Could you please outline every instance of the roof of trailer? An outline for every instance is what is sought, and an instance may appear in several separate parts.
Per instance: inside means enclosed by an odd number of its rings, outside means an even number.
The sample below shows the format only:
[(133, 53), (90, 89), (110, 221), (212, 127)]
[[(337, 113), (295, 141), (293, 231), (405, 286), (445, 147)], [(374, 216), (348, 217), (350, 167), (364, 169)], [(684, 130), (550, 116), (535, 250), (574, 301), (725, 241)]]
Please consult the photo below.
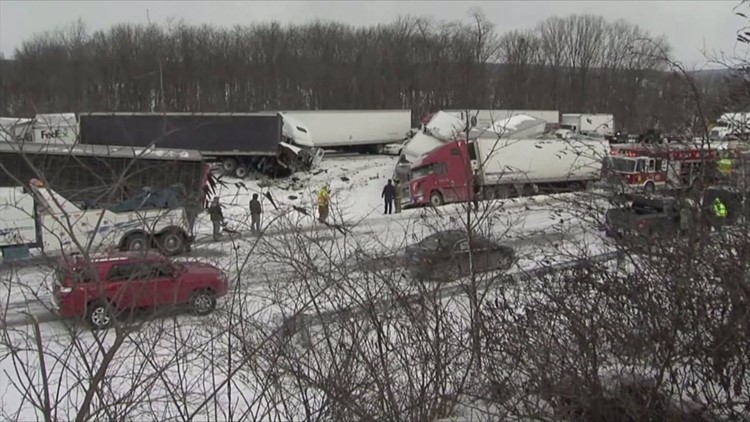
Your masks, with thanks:
[(94, 112), (80, 113), (79, 117), (94, 116), (100, 117), (103, 116), (147, 116), (156, 117), (185, 116), (189, 117), (193, 116), (198, 117), (203, 116), (207, 117), (256, 116), (277, 116), (279, 112), (269, 111), (262, 111), (258, 112), (168, 112), (164, 113), (152, 112)]
[(12, 142), (0, 142), (0, 153), (22, 153), (58, 155), (93, 156), (98, 157), (131, 158), (162, 160), (197, 161), (203, 161), (202, 155), (196, 150), (155, 148), (147, 148), (124, 146), (90, 145), (77, 145), (73, 146), (48, 143)]

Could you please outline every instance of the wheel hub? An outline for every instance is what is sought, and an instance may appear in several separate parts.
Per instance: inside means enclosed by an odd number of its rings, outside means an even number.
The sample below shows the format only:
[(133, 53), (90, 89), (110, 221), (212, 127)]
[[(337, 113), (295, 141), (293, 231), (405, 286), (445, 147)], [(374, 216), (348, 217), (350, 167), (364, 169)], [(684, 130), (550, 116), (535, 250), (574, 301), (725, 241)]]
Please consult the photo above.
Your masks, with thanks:
[(170, 234), (165, 237), (164, 243), (164, 247), (169, 251), (173, 251), (179, 248), (181, 242), (180, 241), (177, 236), (178, 235)]
[(110, 318), (106, 311), (103, 307), (99, 307), (93, 311), (91, 316), (91, 320), (93, 324), (99, 327), (109, 324)]
[(210, 308), (210, 299), (208, 296), (204, 295), (200, 295), (195, 298), (194, 303), (195, 308), (199, 310), (200, 311), (204, 311)]

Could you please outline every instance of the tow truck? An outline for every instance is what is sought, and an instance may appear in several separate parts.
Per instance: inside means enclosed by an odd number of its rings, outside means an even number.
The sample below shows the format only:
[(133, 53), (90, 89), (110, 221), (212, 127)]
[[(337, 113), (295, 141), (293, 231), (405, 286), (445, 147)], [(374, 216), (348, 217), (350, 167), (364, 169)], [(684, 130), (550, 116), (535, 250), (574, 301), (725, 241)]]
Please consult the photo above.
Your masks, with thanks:
[(5, 255), (7, 251), (17, 247), (40, 248), (46, 255), (72, 255), (116, 250), (127, 251), (141, 251), (151, 248), (157, 248), (166, 255), (177, 255), (189, 249), (192, 239), (187, 213), (184, 207), (174, 201), (168, 204), (155, 206), (144, 198), (139, 207), (119, 207), (83, 209), (50, 188), (44, 181), (32, 179), (26, 187), (6, 189), (0, 203), (0, 213), (4, 216), (0, 223), (0, 247)]

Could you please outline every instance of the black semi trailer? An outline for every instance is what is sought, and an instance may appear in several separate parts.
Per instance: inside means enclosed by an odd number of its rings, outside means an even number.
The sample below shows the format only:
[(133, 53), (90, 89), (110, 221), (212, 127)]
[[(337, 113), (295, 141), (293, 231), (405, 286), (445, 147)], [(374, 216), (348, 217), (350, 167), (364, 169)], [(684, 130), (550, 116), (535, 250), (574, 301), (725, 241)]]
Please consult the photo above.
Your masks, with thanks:
[(164, 113), (81, 113), (79, 119), (81, 144), (92, 145), (127, 146), (198, 150), (208, 161), (221, 162), (226, 172), (242, 179), (252, 170), (275, 176), (285, 175), (295, 171), (309, 169), (314, 163), (317, 151), (312, 148), (313, 144), (306, 129), (299, 122), (285, 121), (283, 116), (277, 113)]

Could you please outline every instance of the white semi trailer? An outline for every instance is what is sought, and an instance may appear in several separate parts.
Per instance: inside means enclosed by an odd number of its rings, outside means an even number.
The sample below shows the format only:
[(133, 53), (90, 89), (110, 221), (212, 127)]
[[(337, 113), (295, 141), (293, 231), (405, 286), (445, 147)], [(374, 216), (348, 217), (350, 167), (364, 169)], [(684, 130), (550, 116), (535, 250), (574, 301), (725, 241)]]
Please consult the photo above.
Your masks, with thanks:
[(593, 114), (571, 113), (562, 115), (561, 123), (561, 127), (571, 130), (578, 133), (585, 134), (605, 136), (612, 136), (615, 132), (614, 116), (610, 114)]
[(580, 136), (563, 139), (552, 136), (530, 139), (504, 139), (480, 138), (473, 142), (474, 157), (472, 164), (485, 197), (507, 197), (514, 194), (521, 195), (535, 194), (542, 190), (568, 189), (573, 185), (583, 186), (589, 182), (597, 181), (601, 178), (602, 164), (608, 153), (608, 143), (605, 139)]
[[(475, 116), (476, 123), (475, 127), (480, 128), (484, 128), (489, 127), (502, 120), (510, 118), (517, 115), (527, 115), (545, 121), (550, 124), (556, 124), (560, 123), (560, 114), (558, 110), (523, 110), (501, 109), (492, 110), (490, 109), (483, 109), (481, 110), (468, 110), (470, 120)], [(466, 121), (466, 110), (445, 110), (447, 112), (456, 114), (462, 121)]]
[(729, 136), (736, 136), (743, 137), (750, 134), (750, 113), (746, 112), (736, 112), (732, 113), (726, 113), (721, 115), (712, 126), (708, 137), (712, 140), (722, 140)]
[(404, 141), (412, 127), (410, 110), (311, 110), (309, 111), (283, 111), (279, 113), (285, 116), (291, 117), (302, 122), (309, 132), (316, 148), (350, 151), (378, 153), (383, 153), (384, 145)]

